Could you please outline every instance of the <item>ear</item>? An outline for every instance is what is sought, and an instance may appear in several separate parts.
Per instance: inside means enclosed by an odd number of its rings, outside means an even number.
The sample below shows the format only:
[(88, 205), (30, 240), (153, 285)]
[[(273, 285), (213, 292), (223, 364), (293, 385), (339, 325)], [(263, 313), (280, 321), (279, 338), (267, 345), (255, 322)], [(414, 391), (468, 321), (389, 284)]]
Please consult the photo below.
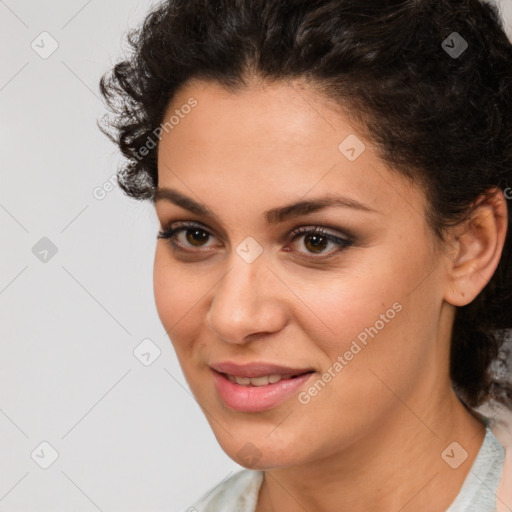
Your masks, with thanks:
[(475, 298), (491, 279), (499, 263), (504, 245), (508, 226), (508, 216), (506, 200), (503, 191), (498, 188), (494, 188), (481, 195), (475, 203), (476, 207), (470, 218), (458, 225), (449, 229), (449, 237), (447, 260), (447, 284), (444, 299), (449, 303), (455, 306), (463, 306), (469, 304)]

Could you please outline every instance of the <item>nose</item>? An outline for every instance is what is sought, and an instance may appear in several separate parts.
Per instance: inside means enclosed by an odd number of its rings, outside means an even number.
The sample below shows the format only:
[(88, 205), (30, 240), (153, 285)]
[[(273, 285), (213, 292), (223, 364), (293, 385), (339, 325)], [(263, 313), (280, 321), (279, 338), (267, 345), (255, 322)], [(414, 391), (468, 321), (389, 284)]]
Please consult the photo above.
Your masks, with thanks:
[(280, 331), (286, 325), (287, 317), (282, 294), (286, 292), (286, 288), (283, 284), (268, 267), (266, 259), (261, 256), (252, 263), (248, 263), (235, 254), (232, 263), (228, 271), (217, 285), (212, 302), (207, 314), (207, 324), (219, 338), (226, 342), (236, 344), (243, 344), (262, 336)]

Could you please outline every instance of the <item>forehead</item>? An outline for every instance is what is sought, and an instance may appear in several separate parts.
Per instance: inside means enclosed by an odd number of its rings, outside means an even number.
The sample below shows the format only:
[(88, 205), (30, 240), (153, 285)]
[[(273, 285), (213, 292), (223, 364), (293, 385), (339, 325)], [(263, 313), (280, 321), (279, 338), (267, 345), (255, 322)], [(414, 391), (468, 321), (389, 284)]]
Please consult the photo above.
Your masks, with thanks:
[(203, 82), (193, 81), (178, 92), (169, 104), (165, 117), (167, 119), (178, 111), (192, 98), (196, 100), (198, 104), (170, 131), (171, 139), (190, 145), (219, 145), (218, 151), (223, 151), (224, 147), (220, 143), (246, 150), (253, 147), (278, 149), (288, 147), (296, 152), (301, 148), (312, 146), (326, 150), (332, 149), (332, 144), (345, 132), (353, 130), (345, 118), (336, 112), (334, 104), (309, 87), (293, 82), (282, 82), (271, 84), (257, 82), (248, 87), (232, 92), (215, 82)]
[[(384, 213), (401, 208), (415, 208), (421, 210), (424, 195), (395, 172), (390, 171), (377, 155), (371, 143), (364, 139), (340, 108), (312, 89), (296, 83), (258, 84), (232, 93), (217, 83), (192, 82), (179, 91), (168, 106), (163, 122), (174, 116), (172, 129), (163, 132), (158, 151), (159, 186), (176, 188), (187, 194), (187, 189), (193, 189), (201, 199), (211, 197), (214, 189), (223, 199), (236, 188), (237, 196), (232, 198), (234, 209), (251, 204), (271, 207), (326, 192), (348, 196)], [(346, 140), (361, 145), (355, 149), (361, 154), (351, 161), (344, 152)]]

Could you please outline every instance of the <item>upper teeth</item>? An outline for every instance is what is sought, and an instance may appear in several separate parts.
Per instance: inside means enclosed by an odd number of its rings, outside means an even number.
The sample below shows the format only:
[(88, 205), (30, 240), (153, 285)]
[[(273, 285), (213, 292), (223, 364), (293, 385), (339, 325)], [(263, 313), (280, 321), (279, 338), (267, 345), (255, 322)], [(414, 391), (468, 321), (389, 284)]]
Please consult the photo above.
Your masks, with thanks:
[(227, 378), (233, 383), (241, 385), (250, 386), (248, 385), (257, 386), (263, 386), (275, 383), (283, 379), (291, 378), (291, 376), (278, 375), (276, 374), (258, 377), (253, 378), (243, 377), (239, 377), (227, 374)]

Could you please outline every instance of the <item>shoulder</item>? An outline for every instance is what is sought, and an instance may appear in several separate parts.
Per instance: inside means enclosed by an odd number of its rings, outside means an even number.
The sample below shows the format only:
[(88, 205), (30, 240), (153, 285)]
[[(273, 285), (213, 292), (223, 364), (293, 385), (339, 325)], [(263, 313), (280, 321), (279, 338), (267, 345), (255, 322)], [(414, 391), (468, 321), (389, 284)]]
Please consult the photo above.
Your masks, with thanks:
[(503, 471), (505, 459), (505, 449), (494, 435), (488, 425), (482, 446), (458, 495), (455, 500), (446, 512), (494, 512), (496, 505), (496, 494)]
[(193, 506), (189, 507), (181, 512), (217, 512), (223, 510), (233, 512), (254, 512), (255, 510), (259, 491), (263, 478), (264, 472), (244, 469), (234, 474), (207, 491), (202, 496)]

